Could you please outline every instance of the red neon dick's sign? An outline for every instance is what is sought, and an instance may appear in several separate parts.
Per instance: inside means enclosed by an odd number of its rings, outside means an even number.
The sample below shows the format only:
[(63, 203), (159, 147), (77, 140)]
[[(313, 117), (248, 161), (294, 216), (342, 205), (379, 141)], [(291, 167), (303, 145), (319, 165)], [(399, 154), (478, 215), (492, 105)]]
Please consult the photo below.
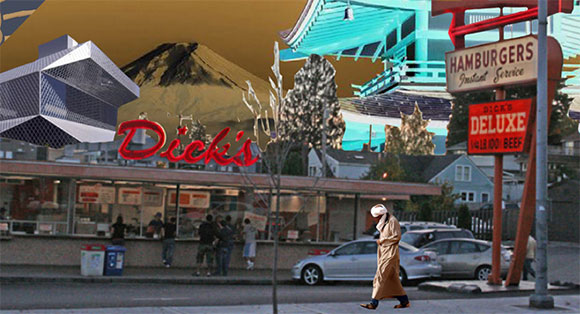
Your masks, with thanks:
[[(203, 160), (206, 165), (213, 160), (218, 164), (224, 166), (233, 163), (238, 166), (249, 166), (254, 164), (259, 160), (259, 156), (253, 157), (251, 150), (251, 139), (248, 138), (234, 156), (230, 157), (225, 157), (231, 145), (229, 142), (220, 146), (220, 142), (227, 136), (231, 129), (228, 127), (221, 130), (207, 147), (203, 141), (196, 140), (187, 145), (184, 151), (180, 154), (176, 150), (181, 144), (180, 139), (175, 139), (171, 141), (168, 148), (159, 154), (171, 162), (177, 162), (182, 160), (188, 163), (196, 163)], [(126, 134), (124, 140), (119, 149), (119, 153), (124, 159), (133, 160), (141, 160), (152, 156), (162, 149), (166, 141), (166, 133), (163, 127), (159, 123), (147, 120), (132, 120), (121, 123), (118, 130), (119, 135)], [(158, 137), (158, 141), (153, 147), (141, 150), (129, 150), (128, 147), (138, 129), (154, 131)], [(188, 132), (187, 127), (178, 128), (178, 135), (184, 135)], [(239, 131), (236, 136), (236, 142), (240, 141), (244, 135), (244, 131)]]

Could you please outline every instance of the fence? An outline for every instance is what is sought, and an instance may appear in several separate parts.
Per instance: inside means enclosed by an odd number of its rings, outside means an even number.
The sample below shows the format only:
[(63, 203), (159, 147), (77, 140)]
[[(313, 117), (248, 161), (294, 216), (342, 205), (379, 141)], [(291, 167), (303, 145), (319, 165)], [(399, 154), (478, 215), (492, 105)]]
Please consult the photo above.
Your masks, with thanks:
[[(493, 220), (493, 209), (479, 209), (481, 210), (470, 211), (471, 223), (470, 229), (476, 239), (487, 240), (492, 240)], [(503, 210), (502, 217), (502, 240), (513, 240), (515, 237), (519, 212), (519, 210)], [(432, 217), (429, 221), (437, 222), (457, 226), (458, 224), (458, 210), (450, 210), (448, 211), (436, 211), (432, 212)], [(412, 222), (418, 220), (418, 212), (395, 211), (395, 215), (399, 221), (407, 221)]]

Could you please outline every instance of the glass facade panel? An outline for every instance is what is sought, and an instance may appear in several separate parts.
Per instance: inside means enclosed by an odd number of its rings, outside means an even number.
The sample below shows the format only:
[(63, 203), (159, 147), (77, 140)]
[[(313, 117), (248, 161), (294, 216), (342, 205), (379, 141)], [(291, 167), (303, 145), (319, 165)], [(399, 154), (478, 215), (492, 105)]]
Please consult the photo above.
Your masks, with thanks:
[(0, 84), (0, 104), (2, 104), (2, 110), (0, 110), (0, 127), (2, 127), (2, 121), (5, 120), (34, 115), (39, 114), (39, 102), (38, 98), (39, 94), (39, 73), (34, 73), (9, 81)]
[(42, 113), (46, 115), (79, 123), (87, 124), (93, 126), (114, 130), (117, 119), (117, 109), (113, 106), (94, 97), (86, 93), (49, 76), (50, 75), (41, 75), (42, 89), (42, 98), (41, 105)]
[(92, 96), (97, 97), (108, 103), (115, 104), (123, 104), (136, 99), (134, 95), (94, 61), (89, 58), (79, 61), (43, 71), (42, 74), (47, 74), (60, 79), (68, 85), (76, 87), (78, 89), (85, 91)]

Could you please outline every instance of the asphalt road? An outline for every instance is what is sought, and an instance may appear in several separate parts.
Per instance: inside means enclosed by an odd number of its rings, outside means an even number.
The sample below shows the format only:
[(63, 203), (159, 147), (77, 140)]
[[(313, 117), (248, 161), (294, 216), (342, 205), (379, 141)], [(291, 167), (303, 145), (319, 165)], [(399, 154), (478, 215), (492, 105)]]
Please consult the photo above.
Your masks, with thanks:
[[(0, 309), (54, 309), (77, 308), (126, 307), (161, 306), (194, 306), (271, 304), (272, 286), (184, 285), (146, 284), (120, 284), (52, 283), (19, 283), (17, 284), (3, 284), (0, 288)], [(372, 288), (370, 283), (365, 285), (357, 284), (326, 284), (314, 287), (298, 285), (283, 285), (278, 287), (278, 303), (359, 302), (370, 299)], [(452, 294), (419, 291), (416, 287), (405, 287), (410, 299), (453, 298)]]

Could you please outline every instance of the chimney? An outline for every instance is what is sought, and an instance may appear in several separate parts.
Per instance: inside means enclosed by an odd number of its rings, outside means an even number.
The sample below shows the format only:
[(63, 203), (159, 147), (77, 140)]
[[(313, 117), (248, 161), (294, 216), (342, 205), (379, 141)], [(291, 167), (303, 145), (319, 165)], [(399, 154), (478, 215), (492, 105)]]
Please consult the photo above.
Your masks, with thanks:
[(43, 44), (39, 45), (38, 49), (39, 59), (58, 52), (64, 50), (72, 48), (78, 45), (78, 44), (73, 38), (68, 35), (64, 35), (53, 40)]

